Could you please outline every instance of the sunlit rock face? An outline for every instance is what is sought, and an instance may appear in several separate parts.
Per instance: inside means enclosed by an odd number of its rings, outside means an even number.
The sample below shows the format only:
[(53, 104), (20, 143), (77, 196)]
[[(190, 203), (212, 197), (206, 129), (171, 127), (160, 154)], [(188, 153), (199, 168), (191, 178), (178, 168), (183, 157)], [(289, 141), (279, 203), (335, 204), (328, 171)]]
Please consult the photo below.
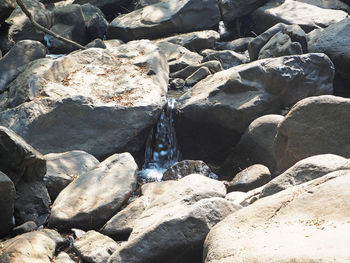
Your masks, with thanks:
[(156, 46), (149, 41), (144, 40), (134, 42), (111, 49), (90, 49), (74, 53), (56, 60), (48, 59), (42, 59), (34, 62), (8, 86), (8, 91), (2, 94), (0, 105), (0, 123), (16, 132), (42, 153), (61, 152), (72, 150), (83, 150), (100, 158), (107, 157), (113, 153), (126, 151), (137, 152), (143, 148), (150, 130), (156, 122), (166, 101), (168, 78), (168, 65), (164, 56), (160, 54)]

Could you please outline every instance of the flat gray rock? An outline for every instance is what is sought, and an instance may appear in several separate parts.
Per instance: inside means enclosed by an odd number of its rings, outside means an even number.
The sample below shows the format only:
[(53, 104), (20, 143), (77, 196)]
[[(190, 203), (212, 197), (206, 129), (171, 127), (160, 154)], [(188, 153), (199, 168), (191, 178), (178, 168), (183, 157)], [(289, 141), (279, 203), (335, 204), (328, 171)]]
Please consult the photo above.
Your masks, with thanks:
[(56, 227), (60, 229), (79, 228), (85, 230), (98, 229), (112, 217), (120, 208), (125, 201), (130, 197), (131, 193), (135, 190), (137, 181), (137, 165), (132, 156), (127, 152), (122, 154), (115, 154), (106, 159), (93, 169), (80, 176), (72, 182), (59, 194), (52, 207), (49, 223), (49, 227)]

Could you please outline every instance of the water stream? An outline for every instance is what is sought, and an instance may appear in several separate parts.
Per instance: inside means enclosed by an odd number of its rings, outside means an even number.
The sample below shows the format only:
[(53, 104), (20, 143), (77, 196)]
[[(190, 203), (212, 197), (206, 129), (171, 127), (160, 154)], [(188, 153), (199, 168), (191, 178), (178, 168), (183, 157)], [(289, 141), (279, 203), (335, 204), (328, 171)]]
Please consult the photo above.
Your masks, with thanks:
[(176, 137), (176, 134), (174, 126), (173, 111), (175, 107), (176, 103), (175, 98), (168, 98), (167, 104), (163, 110), (161, 114), (157, 124), (150, 134), (146, 144), (145, 156), (145, 160), (142, 169), (139, 173), (139, 178), (144, 182), (157, 181), (161, 180), (164, 172), (173, 164), (181, 160), (181, 156)]

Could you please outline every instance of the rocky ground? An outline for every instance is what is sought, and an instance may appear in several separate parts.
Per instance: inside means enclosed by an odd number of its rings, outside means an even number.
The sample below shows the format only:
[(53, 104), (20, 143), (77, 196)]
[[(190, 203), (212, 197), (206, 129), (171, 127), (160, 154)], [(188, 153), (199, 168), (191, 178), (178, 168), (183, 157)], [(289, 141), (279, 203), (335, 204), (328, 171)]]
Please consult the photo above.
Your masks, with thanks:
[[(124, 263), (339, 262), (350, 262), (350, 117), (350, 1), (346, 0), (28, 0), (23, 1), (39, 24), (86, 47), (84, 51), (37, 30), (13, 0), (0, 1), (0, 263)], [(178, 99), (171, 115), (182, 158), (166, 170), (161, 181), (153, 182), (139, 181), (138, 172), (143, 166), (148, 139), (167, 104), (167, 98), (170, 93)]]

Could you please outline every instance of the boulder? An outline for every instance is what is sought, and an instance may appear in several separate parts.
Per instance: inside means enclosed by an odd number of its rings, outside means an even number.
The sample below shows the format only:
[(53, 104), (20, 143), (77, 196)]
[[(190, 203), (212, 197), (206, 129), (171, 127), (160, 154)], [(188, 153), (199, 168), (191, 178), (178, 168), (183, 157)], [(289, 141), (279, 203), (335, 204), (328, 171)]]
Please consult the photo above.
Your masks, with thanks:
[[(74, 41), (82, 45), (86, 45), (89, 41), (83, 13), (81, 5), (66, 5), (68, 6), (56, 7), (53, 11), (53, 24), (50, 30), (59, 35), (66, 38)], [(72, 52), (78, 48), (71, 44), (57, 39), (50, 35), (46, 35), (45, 37), (49, 51), (54, 54), (66, 54)]]
[(344, 87), (343, 89), (341, 86), (335, 85), (335, 95), (350, 97), (350, 90), (349, 86), (350, 82), (350, 78), (348, 73), (350, 69), (350, 48), (348, 44), (350, 40), (350, 17), (328, 27), (322, 31), (314, 34), (308, 42), (310, 52), (322, 52), (327, 54), (331, 59), (335, 65), (336, 72), (335, 79), (335, 84), (339, 83), (343, 83)]
[(33, 221), (28, 221), (24, 223), (14, 228), (13, 227), (12, 234), (15, 236), (26, 233), (34, 231), (38, 229), (38, 228), (37, 224)]
[[(30, 21), (22, 11), (18, 5), (16, 7), (9, 17), (4, 21), (9, 26), (7, 31), (3, 37), (3, 41), (9, 42), (1, 47), (4, 54), (8, 52), (13, 45), (17, 42), (21, 40), (35, 40), (44, 43), (44, 39), (45, 33), (36, 29)], [(51, 12), (46, 7), (46, 6), (38, 1), (24, 0), (22, 1), (33, 16), (34, 20), (44, 27), (49, 28), (51, 27)]]
[(158, 42), (162, 42), (166, 41), (175, 44), (180, 45), (190, 50), (191, 51), (198, 52), (204, 49), (208, 49), (213, 48), (216, 42), (217, 41), (218, 41), (220, 37), (219, 33), (213, 30), (203, 30), (205, 31), (200, 31), (182, 34), (180, 34), (173, 36), (156, 40), (155, 39), (156, 44)]
[(108, 23), (108, 22), (105, 18), (103, 13), (100, 9), (95, 6), (94, 6), (89, 3), (88, 3), (81, 6), (82, 11), (85, 22), (87, 32), (89, 36), (89, 40), (92, 40), (98, 38), (103, 39), (107, 31)]
[[(144, 197), (148, 200), (146, 209), (139, 216), (134, 222), (133, 229), (127, 243), (118, 249), (108, 260), (109, 263), (124, 262), (163, 262), (168, 261), (170, 257), (173, 262), (193, 262), (201, 258), (201, 249), (203, 240), (210, 229), (218, 222), (231, 213), (239, 209), (239, 207), (222, 198), (226, 191), (223, 183), (208, 178), (201, 175), (193, 174), (183, 178), (178, 181), (171, 181), (151, 183), (142, 186), (142, 192)], [(112, 217), (105, 227), (113, 221)], [(120, 223), (115, 225), (121, 227)]]
[(2, 0), (0, 4), (0, 24), (7, 18), (8, 18), (11, 13), (14, 9), (16, 7), (15, 0)]
[(39, 180), (31, 181), (21, 180), (16, 186), (16, 190), (15, 211), (14, 216), (15, 214), (16, 224), (18, 225), (22, 224), (28, 221), (34, 221), (39, 227), (46, 223), (48, 217), (50, 212), (50, 208), (51, 202), (48, 192), (43, 181)]
[(350, 171), (338, 171), (304, 184), (290, 188), (274, 195), (261, 199), (251, 205), (232, 214), (216, 225), (209, 233), (204, 244), (203, 263), (222, 263), (241, 262), (250, 263), (263, 262), (267, 263), (278, 262), (346, 262), (350, 256), (350, 252), (346, 248), (350, 240), (349, 234), (350, 226), (349, 220), (350, 212), (350, 194), (348, 190), (350, 186)]
[(259, 164), (255, 164), (243, 170), (234, 177), (232, 181), (227, 183), (227, 192), (239, 191), (242, 192), (247, 192), (251, 190), (255, 189), (266, 184), (267, 183), (271, 180), (271, 175), (269, 170), (266, 166)]
[(210, 71), (207, 67), (201, 67), (191, 75), (190, 76), (186, 78), (186, 86), (192, 86), (199, 82), (199, 81), (203, 79), (212, 73)]
[(121, 208), (122, 204), (127, 200), (136, 188), (137, 178), (137, 165), (132, 156), (127, 152), (122, 154), (115, 154), (106, 159), (93, 169), (80, 176), (68, 185), (58, 196), (53, 204), (49, 221), (49, 226), (61, 229), (78, 228), (85, 230), (92, 229), (98, 229)]
[(60, 252), (57, 257), (56, 257), (54, 262), (57, 263), (74, 263), (76, 262), (72, 260), (66, 252)]
[(342, 10), (347, 12), (348, 14), (350, 11), (350, 5), (349, 7), (350, 2), (348, 1), (348, 4), (344, 3), (348, 0), (346, 0), (342, 2), (341, 0), (294, 0), (296, 1), (314, 5), (322, 8), (329, 9)]
[(46, 49), (44, 45), (37, 41), (29, 40), (21, 40), (15, 44), (13, 48), (0, 60), (0, 94), (6, 90), (8, 84), (12, 81), (23, 71), (22, 66), (26, 66), (28, 63), (37, 59), (45, 57), (46, 53)]
[(216, 42), (215, 47), (216, 50), (230, 50), (236, 52), (243, 52), (247, 50), (249, 42), (253, 40), (255, 38), (251, 37), (247, 37), (243, 38), (239, 38), (229, 42)]
[(23, 177), (25, 181), (42, 181), (43, 178), (46, 172), (46, 161), (42, 155), (36, 150), (27, 143), (19, 136), (12, 131), (4, 127), (0, 126), (0, 168), (12, 181), (16, 185)]
[(118, 244), (114, 240), (95, 231), (89, 231), (78, 239), (73, 242), (73, 248), (77, 253), (80, 258), (89, 263), (103, 263), (107, 262), (108, 258), (117, 250)]
[(46, 229), (37, 231), (23, 234), (11, 239), (4, 242), (3, 243), (2, 253), (0, 253), (0, 262), (13, 263), (21, 262), (22, 263), (48, 263), (52, 262), (51, 260), (54, 256), (55, 251), (58, 244), (63, 241), (60, 235), (55, 230)]
[(144, 40), (133, 42), (110, 49), (90, 49), (78, 52), (53, 60), (48, 58), (39, 60), (33, 63), (10, 84), (9, 91), (0, 98), (0, 124), (11, 128), (44, 154), (55, 152), (63, 152), (71, 150), (83, 150), (101, 159), (105, 158), (116, 152), (130, 151), (136, 155), (142, 151), (149, 132), (156, 122), (166, 102), (166, 96), (168, 81), (168, 66), (164, 56), (160, 54), (156, 46), (149, 41)]
[(15, 188), (13, 183), (5, 174), (0, 171), (0, 212), (1, 210), (0, 219), (0, 237), (2, 237), (10, 233), (11, 230), (13, 226), (13, 214), (14, 210), (15, 192)]
[(238, 18), (242, 17), (252, 12), (258, 8), (259, 7), (265, 4), (268, 0), (219, 0), (219, 5), (222, 16), (224, 22), (229, 24)]
[(195, 0), (185, 0), (181, 1), (163, 0), (164, 1), (147, 6), (124, 15), (120, 15), (111, 22), (108, 27), (107, 36), (109, 39), (116, 38), (126, 41), (137, 39), (147, 38), (152, 39), (167, 36), (171, 34), (191, 32), (201, 30), (210, 29), (218, 24), (221, 17), (218, 5), (217, 0), (204, 0), (199, 2)]
[(205, 67), (209, 69), (212, 74), (223, 70), (223, 68), (221, 62), (216, 60), (210, 60), (212, 61), (205, 62), (198, 65), (190, 65), (180, 70), (170, 74), (170, 77), (175, 78), (185, 79), (187, 78), (195, 72), (202, 67)]
[(303, 54), (302, 47), (300, 43), (296, 42), (292, 42), (291, 38), (286, 34), (281, 32), (275, 34), (265, 45), (260, 51), (259, 54), (258, 59), (261, 59), (275, 57), (292, 55), (296, 55)]
[(185, 80), (178, 78), (173, 78), (169, 80), (169, 89), (172, 90), (176, 90), (183, 89), (185, 86)]
[(278, 23), (250, 41), (248, 45), (248, 50), (251, 61), (257, 60), (259, 56), (261, 50), (270, 40), (273, 37), (278, 33), (283, 33), (289, 36), (292, 42), (299, 42), (302, 47), (302, 51), (307, 54), (307, 40), (305, 32), (297, 25), (287, 25), (283, 23)]
[(185, 160), (178, 162), (169, 167), (164, 173), (164, 174), (162, 178), (163, 181), (170, 180), (177, 180), (191, 174), (200, 174), (209, 177), (212, 173), (210, 169), (203, 161), (197, 160)]
[(44, 178), (44, 181), (52, 201), (53, 202), (61, 191), (73, 180), (77, 177), (85, 173), (93, 168), (99, 164), (99, 161), (93, 156), (83, 151), (68, 151), (70, 152), (58, 153), (51, 153), (44, 156), (47, 162), (47, 171)]
[(181, 98), (182, 103), (177, 106), (178, 112), (175, 116), (175, 125), (178, 141), (181, 147), (183, 159), (197, 159), (220, 163), (227, 156), (232, 146), (236, 144), (241, 136), (252, 121), (258, 117), (270, 113), (278, 113), (282, 108), (292, 105), (303, 98), (314, 95), (330, 94), (333, 90), (332, 84), (334, 72), (333, 64), (325, 54), (307, 54), (299, 56), (290, 56), (260, 60), (228, 69), (209, 76), (198, 83)]
[(205, 54), (202, 62), (212, 61), (213, 60), (217, 60), (221, 62), (224, 69), (226, 69), (240, 65), (249, 62), (249, 60), (246, 56), (236, 52), (230, 50), (214, 51), (205, 50), (203, 54)]
[(103, 13), (109, 17), (115, 18), (116, 14), (117, 14), (122, 11), (125, 11), (123, 8), (127, 3), (129, 1), (125, 0), (74, 0), (73, 4), (76, 4), (83, 5), (88, 3), (102, 10)]
[(164, 41), (166, 42), (160, 42), (156, 44), (159, 48), (161, 53), (163, 53), (166, 57), (169, 63), (169, 67), (170, 73), (181, 70), (188, 66), (196, 66), (200, 64), (203, 58), (198, 54), (196, 52), (192, 52), (185, 48), (179, 45), (168, 42)]
[(225, 198), (226, 199), (232, 202), (237, 205), (239, 205), (245, 207), (250, 205), (256, 201), (257, 201), (261, 192), (263, 188), (263, 186), (256, 188), (247, 192), (243, 192), (235, 191), (228, 193)]
[(103, 40), (96, 38), (98, 39), (95, 39), (86, 45), (85, 46), (85, 47), (90, 48), (99, 48), (106, 49), (107, 47), (104, 42)]
[(274, 194), (290, 187), (304, 183), (315, 179), (323, 176), (334, 171), (343, 170), (350, 170), (350, 160), (333, 154), (323, 154), (309, 157), (298, 162), (291, 167), (283, 173), (275, 178), (265, 185), (260, 195), (260, 198), (268, 196)]
[(248, 167), (254, 164), (262, 164), (268, 167), (273, 175), (277, 170), (274, 149), (274, 141), (277, 131), (277, 125), (285, 118), (280, 115), (269, 114), (258, 118), (251, 123), (243, 135), (238, 143), (233, 149), (229, 155), (222, 164), (218, 173), (222, 177), (227, 178), (231, 181), (232, 176), (240, 170)]
[(293, 106), (286, 117), (278, 126), (274, 146), (278, 170), (282, 172), (301, 160), (314, 155), (329, 153), (336, 154), (350, 159), (350, 137), (348, 136), (350, 129), (350, 123), (342, 120), (347, 120), (350, 107), (350, 99), (333, 96), (328, 95), (308, 98), (302, 100)]
[(254, 31), (259, 34), (265, 31), (276, 24), (280, 22), (287, 24), (297, 24), (307, 33), (317, 28), (325, 28), (349, 16), (346, 12), (339, 10), (325, 9), (312, 5), (292, 0), (271, 0), (263, 6), (255, 10), (251, 15), (254, 26)]

